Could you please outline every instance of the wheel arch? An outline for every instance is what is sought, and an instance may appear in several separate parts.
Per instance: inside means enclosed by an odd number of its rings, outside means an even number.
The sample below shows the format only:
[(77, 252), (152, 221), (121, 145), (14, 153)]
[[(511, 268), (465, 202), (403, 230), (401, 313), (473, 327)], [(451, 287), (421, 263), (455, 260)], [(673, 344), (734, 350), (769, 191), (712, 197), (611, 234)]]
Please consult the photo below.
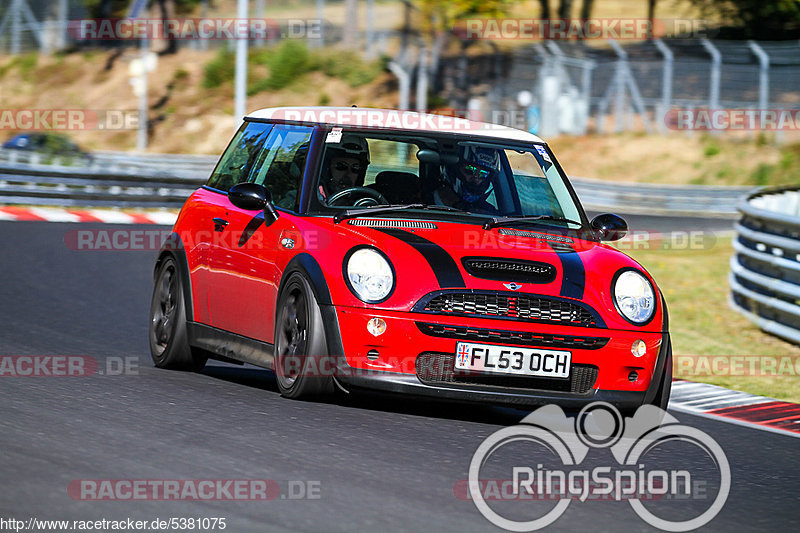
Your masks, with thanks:
[[(307, 279), (313, 291), (322, 315), (325, 331), (327, 348), (330, 356), (343, 356), (344, 352), (338, 320), (328, 285), (321, 267), (314, 257), (307, 253), (300, 253), (291, 259), (284, 270), (280, 282), (276, 302), (280, 302), (286, 282), (293, 273), (299, 273)], [(275, 315), (277, 320), (277, 308)]]
[(176, 263), (180, 276), (184, 302), (186, 322), (193, 322), (193, 308), (191, 284), (188, 262), (183, 244), (178, 233), (171, 233), (165, 240), (159, 252), (153, 273), (155, 283), (160, 268), (166, 258), (171, 257)]

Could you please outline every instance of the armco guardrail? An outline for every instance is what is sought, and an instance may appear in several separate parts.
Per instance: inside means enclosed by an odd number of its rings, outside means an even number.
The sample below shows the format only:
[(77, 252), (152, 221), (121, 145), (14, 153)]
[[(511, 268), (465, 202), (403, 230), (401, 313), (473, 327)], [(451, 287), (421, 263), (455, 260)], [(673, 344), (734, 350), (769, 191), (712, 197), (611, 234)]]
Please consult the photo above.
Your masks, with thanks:
[(729, 282), (732, 290), (730, 301), (732, 307), (743, 314), (765, 331), (800, 345), (800, 250), (800, 187), (794, 187), (766, 190), (750, 195), (738, 205), (742, 216), (735, 226), (737, 235), (733, 242), (735, 253), (730, 262)]
[(742, 198), (754, 191), (755, 187), (686, 185), (664, 185), (614, 182), (574, 177), (570, 179), (585, 209), (593, 210), (607, 210), (623, 213), (641, 214), (706, 216), (717, 217), (736, 218), (738, 214), (737, 207)]
[(199, 180), (172, 176), (154, 177), (152, 172), (147, 175), (123, 173), (114, 174), (96, 169), (55, 166), (11, 165), (0, 163), (0, 203), (40, 205), (77, 206), (152, 207), (180, 208), (191, 193), (206, 181), (208, 173), (200, 174)]
[[(0, 203), (101, 206), (106, 205), (168, 207), (179, 207), (188, 195), (208, 178), (217, 160), (217, 156), (158, 154), (139, 155), (120, 152), (101, 152), (93, 154), (91, 160), (48, 158), (15, 150), (0, 150)], [(710, 216), (736, 218), (738, 201), (754, 189), (747, 187), (725, 187), (660, 185), (612, 182), (582, 178), (572, 178), (572, 182), (585, 207), (590, 210), (636, 214)]]
[(80, 168), (94, 174), (106, 173), (115, 175), (122, 174), (138, 174), (146, 176), (161, 176), (180, 177), (190, 179), (207, 178), (220, 156), (175, 154), (133, 154), (124, 152), (98, 151), (86, 156), (54, 156), (33, 152), (11, 149), (0, 149), (0, 165), (28, 165), (35, 166)]

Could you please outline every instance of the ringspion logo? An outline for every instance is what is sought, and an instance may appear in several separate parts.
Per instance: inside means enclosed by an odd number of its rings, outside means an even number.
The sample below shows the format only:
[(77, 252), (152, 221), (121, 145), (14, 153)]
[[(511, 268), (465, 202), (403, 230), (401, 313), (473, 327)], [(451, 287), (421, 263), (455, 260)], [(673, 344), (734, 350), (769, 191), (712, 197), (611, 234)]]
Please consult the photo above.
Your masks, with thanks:
[[(532, 412), (518, 425), (501, 429), (488, 437), (479, 445), (470, 462), (468, 480), (469, 497), (483, 516), (493, 524), (509, 531), (535, 531), (555, 523), (571, 504), (600, 499), (616, 502), (627, 502), (641, 519), (656, 528), (674, 532), (689, 531), (710, 523), (723, 507), (730, 491), (731, 473), (726, 455), (717, 442), (699, 429), (682, 425), (674, 417), (653, 405), (644, 405), (630, 418), (624, 418), (616, 408), (605, 402), (594, 402), (583, 408), (574, 420), (569, 419), (559, 406), (549, 405)], [(616, 463), (590, 467), (584, 465), (590, 452), (607, 449)], [(705, 458), (711, 467), (692, 472), (682, 459), (686, 453)], [(664, 468), (665, 458), (659, 454), (675, 444), (682, 446), (675, 468)], [(696, 506), (670, 505), (688, 499), (701, 502), (699, 513)], [(486, 487), (493, 483), (499, 485), (503, 490), (487, 496)], [(504, 500), (524, 503), (511, 512)], [(453, 488), (458, 496), (459, 483)], [(653, 455), (658, 459), (647, 462)]]

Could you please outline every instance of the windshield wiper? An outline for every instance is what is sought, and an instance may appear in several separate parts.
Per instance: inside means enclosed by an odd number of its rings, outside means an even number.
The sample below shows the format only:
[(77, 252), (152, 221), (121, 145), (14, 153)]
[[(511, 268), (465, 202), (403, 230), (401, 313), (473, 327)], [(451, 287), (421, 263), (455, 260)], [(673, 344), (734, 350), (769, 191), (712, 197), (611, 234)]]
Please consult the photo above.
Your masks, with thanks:
[(553, 221), (564, 222), (582, 225), (581, 222), (562, 217), (560, 217), (549, 215), (535, 215), (531, 216), (509, 217), (496, 217), (491, 220), (486, 222), (482, 227), (486, 230), (499, 226), (516, 224), (533, 223), (540, 221)]
[(342, 221), (351, 218), (357, 217), (363, 215), (382, 214), (410, 209), (438, 210), (452, 212), (460, 212), (463, 210), (447, 206), (433, 205), (418, 203), (402, 204), (380, 205), (372, 206), (359, 209), (349, 209), (339, 213), (334, 216), (334, 222), (338, 224)]

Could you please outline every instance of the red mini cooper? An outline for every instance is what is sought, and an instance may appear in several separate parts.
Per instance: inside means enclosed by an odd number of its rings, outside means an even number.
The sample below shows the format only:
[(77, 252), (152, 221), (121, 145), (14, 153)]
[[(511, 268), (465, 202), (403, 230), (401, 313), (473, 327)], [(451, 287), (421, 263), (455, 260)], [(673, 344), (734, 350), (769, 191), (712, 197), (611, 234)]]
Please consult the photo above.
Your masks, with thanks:
[(666, 409), (671, 387), (672, 360), (666, 303), (652, 278), (639, 263), (604, 243), (624, 236), (627, 224), (617, 215), (603, 214), (589, 221), (554, 153), (540, 138), (519, 130), (450, 117), (386, 110), (347, 108), (262, 109), (246, 117), (206, 183), (187, 200), (156, 262), (149, 339), (156, 367), (200, 370), (209, 358), (274, 369), (281, 394), (291, 398), (318, 398), (333, 392), (366, 389), (462, 401), (528, 406), (553, 403), (572, 409), (600, 399), (628, 411), (648, 402)]

